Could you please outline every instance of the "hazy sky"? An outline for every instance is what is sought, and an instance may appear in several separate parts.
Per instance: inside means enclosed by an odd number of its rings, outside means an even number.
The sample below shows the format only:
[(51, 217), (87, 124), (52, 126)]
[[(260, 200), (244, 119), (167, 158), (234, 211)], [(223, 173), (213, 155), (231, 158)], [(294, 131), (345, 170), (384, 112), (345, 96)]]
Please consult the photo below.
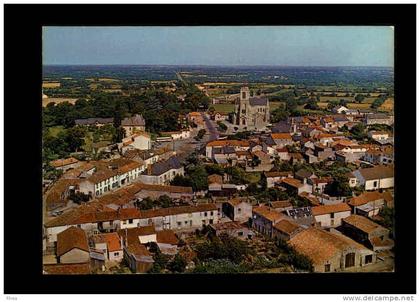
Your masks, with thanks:
[(392, 28), (387, 26), (363, 26), (344, 27), (276, 26), (272, 27), (264, 26), (255, 27), (249, 26), (227, 27), (229, 26), (209, 27), (43, 27), (43, 56), (44, 64), (149, 64), (172, 65), (276, 65), (299, 66), (393, 66), (394, 46), (394, 33)]

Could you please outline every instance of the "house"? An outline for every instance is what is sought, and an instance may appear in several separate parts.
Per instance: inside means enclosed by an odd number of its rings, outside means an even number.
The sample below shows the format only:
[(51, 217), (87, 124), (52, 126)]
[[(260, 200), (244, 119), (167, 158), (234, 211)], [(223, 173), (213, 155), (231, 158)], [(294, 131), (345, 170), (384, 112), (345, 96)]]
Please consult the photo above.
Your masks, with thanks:
[(247, 166), (246, 167), (246, 171), (269, 171), (273, 168), (273, 164), (271, 164), (272, 160), (270, 155), (265, 152), (261, 150), (258, 150), (251, 153), (253, 159), (257, 159), (259, 164), (255, 165), (253, 160), (249, 161)]
[(353, 172), (354, 175), (357, 179), (357, 183), (365, 188), (365, 190), (372, 190), (385, 189), (394, 187), (394, 168), (391, 164), (390, 166), (377, 166), (370, 168), (365, 168), (357, 170)]
[(279, 182), (283, 179), (285, 178), (289, 178), (293, 177), (293, 173), (292, 171), (288, 171), (280, 172), (275, 171), (273, 172), (264, 172), (267, 182), (267, 188), (271, 188), (275, 186), (275, 183)]
[(106, 260), (120, 262), (123, 258), (123, 246), (122, 241), (119, 236), (117, 232), (113, 232), (111, 233), (103, 233), (94, 235), (90, 237), (91, 244), (95, 250), (100, 250), (105, 256)]
[(301, 231), (302, 229), (299, 225), (289, 220), (285, 219), (280, 221), (273, 226), (273, 233), (272, 237), (278, 240), (278, 239), (286, 241), (288, 241)]
[(345, 114), (347, 113), (349, 109), (347, 107), (339, 105), (336, 106), (332, 108), (332, 112), (336, 114)]
[(207, 143), (206, 148), (206, 157), (210, 159), (214, 159), (214, 150), (219, 150), (223, 147), (227, 146), (232, 148), (235, 152), (238, 151), (246, 151), (248, 150), (250, 145), (248, 141), (234, 140), (217, 140)]
[(312, 191), (312, 186), (306, 183), (306, 180), (303, 181), (303, 183), (297, 179), (293, 178), (283, 178), (279, 184), (279, 186), (280, 186), (286, 189), (290, 194), (294, 194), (298, 195), (302, 193), (302, 192), (306, 192), (311, 193)]
[(288, 243), (298, 252), (310, 258), (313, 264), (314, 272), (337, 272), (349, 270), (354, 270), (360, 267), (376, 262), (376, 254), (362, 245), (345, 236), (312, 227), (297, 233)]
[(113, 122), (113, 118), (88, 118), (84, 119), (75, 119), (75, 125), (90, 126), (94, 126), (101, 127), (108, 124), (112, 124)]
[(203, 203), (195, 206), (180, 206), (168, 208), (155, 209), (140, 211), (140, 214), (137, 225), (142, 226), (154, 225), (157, 230), (169, 229), (174, 230), (180, 230), (184, 229), (191, 230), (199, 229), (206, 225), (217, 224), (219, 221), (217, 205), (213, 203)]
[(297, 208), (289, 209), (285, 211), (286, 217), (287, 219), (292, 221), (297, 224), (304, 227), (309, 227), (315, 225), (315, 221), (313, 216), (312, 215), (311, 209), (310, 205), (305, 207), (301, 207)]
[(61, 178), (51, 185), (44, 194), (43, 198), (47, 209), (49, 211), (55, 210), (61, 207), (65, 207), (67, 205), (69, 196), (76, 191), (80, 182), (80, 179), (69, 179)]
[(288, 150), (286, 147), (282, 147), (284, 148), (276, 148), (275, 151), (275, 155), (277, 155), (278, 159), (288, 161), (290, 160), (290, 158)]
[(320, 178), (310, 178), (308, 179), (308, 183), (312, 185), (312, 193), (323, 194), (326, 186), (334, 180), (330, 177), (322, 177)]
[(190, 130), (186, 129), (182, 129), (184, 130), (177, 131), (165, 132), (161, 132), (161, 135), (165, 137), (171, 137), (172, 140), (181, 140), (190, 138), (191, 134)]
[(208, 185), (209, 191), (221, 191), (222, 189), (223, 180), (223, 176), (216, 174), (212, 174), (208, 176)]
[(135, 149), (143, 150), (147, 150), (151, 149), (151, 138), (149, 134), (145, 132), (141, 131), (136, 132), (136, 133), (129, 137), (124, 138), (119, 146), (123, 154), (126, 150)]
[(375, 165), (383, 164), (386, 165), (393, 164), (394, 162), (394, 151), (393, 147), (388, 147), (390, 148), (384, 148), (381, 150), (370, 150), (366, 152), (363, 158), (363, 160)]
[(309, 179), (313, 179), (318, 177), (312, 172), (305, 169), (301, 169), (296, 172), (295, 173), (294, 177), (299, 180), (304, 181), (304, 180), (309, 181)]
[(303, 192), (297, 196), (301, 197), (304, 200), (308, 202), (311, 206), (316, 206), (320, 205), (320, 201), (319, 201), (318, 197), (310, 193), (306, 192)]
[(323, 193), (318, 196), (320, 203), (324, 205), (332, 205), (339, 204), (341, 203), (346, 202), (347, 198), (344, 196), (331, 196), (325, 193)]
[(282, 148), (288, 145), (293, 145), (294, 143), (292, 137), (290, 133), (273, 133), (272, 132), (271, 137), (274, 141), (277, 147)]
[(274, 225), (283, 219), (285, 219), (285, 215), (278, 212), (273, 209), (266, 206), (257, 206), (252, 208), (252, 227), (262, 234), (266, 235), (271, 238), (273, 234), (273, 229)]
[(142, 243), (140, 238), (144, 239), (145, 242), (148, 236), (143, 234), (143, 228), (137, 228), (128, 230), (124, 238), (124, 232), (119, 233), (124, 239), (124, 258), (129, 267), (132, 272), (137, 273), (145, 273), (151, 269), (153, 265), (154, 261), (152, 254), (148, 251), (144, 244)]
[(140, 198), (144, 198), (149, 197), (153, 199), (157, 199), (161, 196), (166, 195), (173, 199), (177, 199), (187, 201), (193, 200), (194, 195), (192, 187), (175, 186), (163, 185), (152, 185), (141, 183), (135, 185), (140, 189), (136, 194), (135, 192), (135, 197)]
[(390, 126), (394, 124), (394, 117), (391, 115), (383, 114), (379, 113), (377, 114), (367, 114), (364, 121), (366, 125), (381, 124), (389, 125)]
[(133, 116), (128, 118), (124, 118), (121, 122), (122, 127), (125, 131), (125, 136), (128, 137), (132, 136), (132, 135), (138, 131), (145, 131), (145, 121), (141, 114), (136, 114)]
[(248, 221), (252, 216), (252, 205), (250, 204), (246, 198), (242, 198), (239, 197), (228, 200), (227, 202), (223, 203), (222, 208), (223, 213), (233, 221), (237, 221), (241, 222)]
[(88, 239), (85, 231), (80, 228), (74, 227), (70, 227), (57, 235), (57, 253), (58, 263), (84, 263), (88, 262), (90, 258), (89, 254), (89, 250)]
[(140, 163), (124, 158), (120, 158), (107, 162), (103, 161), (92, 162), (93, 169), (81, 172), (77, 177), (81, 180), (79, 184), (79, 191), (85, 194), (99, 196), (109, 191), (112, 191), (137, 181), (139, 181), (139, 177), (143, 167)]
[(393, 197), (389, 192), (385, 192), (381, 193), (378, 191), (372, 191), (370, 192), (363, 192), (358, 196), (352, 197), (348, 203), (352, 209), (352, 213), (368, 217), (372, 217), (378, 214), (381, 209), (386, 205), (391, 205), (393, 202)]
[(343, 232), (348, 236), (376, 252), (384, 250), (391, 249), (394, 245), (393, 240), (389, 238), (389, 230), (385, 228), (365, 217), (357, 215), (351, 215), (343, 220)]
[(226, 222), (213, 225), (210, 226), (216, 236), (219, 236), (223, 234), (226, 234), (233, 237), (240, 239), (251, 239), (254, 234), (250, 229), (243, 224), (241, 224), (235, 221), (229, 221), (231, 222)]
[[(328, 146), (323, 143), (315, 143), (314, 146), (314, 154), (317, 158), (320, 161), (334, 157), (334, 152), (331, 147)], [(328, 142), (332, 142), (333, 141), (332, 139)]]
[(76, 159), (72, 157), (65, 159), (60, 159), (52, 161), (49, 163), (50, 165), (51, 166), (58, 170), (67, 171), (67, 170), (77, 168), (81, 163)]
[(157, 162), (154, 164), (147, 167), (146, 171), (141, 174), (139, 178), (141, 182), (146, 183), (144, 184), (161, 185), (168, 184), (174, 179), (176, 175), (184, 176), (184, 167), (175, 155), (167, 160)]
[(228, 114), (221, 112), (215, 112), (213, 116), (212, 114), (212, 119), (217, 122), (220, 121), (224, 121), (228, 120), (229, 117)]
[(281, 201), (271, 201), (269, 204), (270, 207), (279, 212), (283, 212), (284, 211), (293, 209), (293, 206), (291, 202), (287, 200), (283, 200)]
[(341, 225), (343, 219), (351, 215), (351, 209), (349, 205), (345, 203), (338, 203), (340, 204), (323, 205), (312, 207), (312, 214), (315, 219), (316, 223), (322, 227), (330, 228), (331, 227), (336, 227)]
[(178, 248), (179, 240), (174, 231), (170, 230), (161, 230), (156, 232), (156, 242), (160, 250), (163, 254), (170, 255), (176, 255), (178, 252)]
[(380, 141), (383, 140), (387, 140), (389, 137), (389, 133), (385, 131), (369, 131), (368, 133), (368, 137), (372, 139)]

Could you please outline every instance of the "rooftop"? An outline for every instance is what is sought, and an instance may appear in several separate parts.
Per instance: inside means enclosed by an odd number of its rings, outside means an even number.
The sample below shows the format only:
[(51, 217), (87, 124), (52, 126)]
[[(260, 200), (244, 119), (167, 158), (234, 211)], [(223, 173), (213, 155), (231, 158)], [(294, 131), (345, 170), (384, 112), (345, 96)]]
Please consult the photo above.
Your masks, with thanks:
[(363, 232), (368, 234), (374, 231), (379, 230), (385, 230), (385, 228), (378, 224), (363, 216), (357, 215), (351, 215), (351, 216), (344, 218), (343, 221), (344, 222), (362, 231)]
[(66, 253), (75, 248), (77, 248), (89, 252), (88, 240), (85, 231), (80, 228), (74, 227), (70, 227), (57, 235), (57, 256), (61, 256)]
[(328, 232), (326, 231), (312, 227), (302, 231), (292, 238), (289, 242), (298, 252), (303, 254), (310, 258), (315, 265), (323, 264), (337, 254), (341, 254), (344, 249), (351, 247), (361, 250), (366, 250), (365, 247), (347, 237), (337, 234)]
[(340, 212), (351, 211), (351, 209), (347, 203), (339, 203), (337, 204), (325, 205), (317, 206), (312, 208), (312, 213), (314, 216), (327, 214)]

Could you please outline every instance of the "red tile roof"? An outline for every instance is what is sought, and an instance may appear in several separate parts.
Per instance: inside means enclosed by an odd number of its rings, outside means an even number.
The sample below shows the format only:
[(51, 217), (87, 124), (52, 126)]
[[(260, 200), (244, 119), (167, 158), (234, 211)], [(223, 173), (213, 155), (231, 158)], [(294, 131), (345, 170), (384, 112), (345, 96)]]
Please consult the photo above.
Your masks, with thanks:
[(89, 252), (88, 240), (85, 231), (80, 228), (75, 227), (71, 227), (57, 235), (57, 256), (61, 256), (73, 249), (77, 248), (84, 251)]
[(347, 203), (340, 203), (336, 204), (328, 205), (324, 205), (313, 207), (312, 208), (312, 212), (313, 216), (323, 215), (333, 213), (343, 212), (347, 211), (351, 211), (351, 209)]

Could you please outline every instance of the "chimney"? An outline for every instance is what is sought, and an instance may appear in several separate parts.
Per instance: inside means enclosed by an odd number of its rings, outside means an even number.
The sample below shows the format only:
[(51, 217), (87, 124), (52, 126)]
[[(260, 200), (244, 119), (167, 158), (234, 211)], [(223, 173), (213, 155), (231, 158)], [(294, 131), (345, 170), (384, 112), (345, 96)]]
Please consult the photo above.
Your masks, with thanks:
[(147, 169), (147, 175), (151, 175), (152, 173), (152, 165), (150, 164), (148, 164)]
[(307, 183), (307, 178), (304, 178), (303, 180), (303, 184), (306, 185)]

